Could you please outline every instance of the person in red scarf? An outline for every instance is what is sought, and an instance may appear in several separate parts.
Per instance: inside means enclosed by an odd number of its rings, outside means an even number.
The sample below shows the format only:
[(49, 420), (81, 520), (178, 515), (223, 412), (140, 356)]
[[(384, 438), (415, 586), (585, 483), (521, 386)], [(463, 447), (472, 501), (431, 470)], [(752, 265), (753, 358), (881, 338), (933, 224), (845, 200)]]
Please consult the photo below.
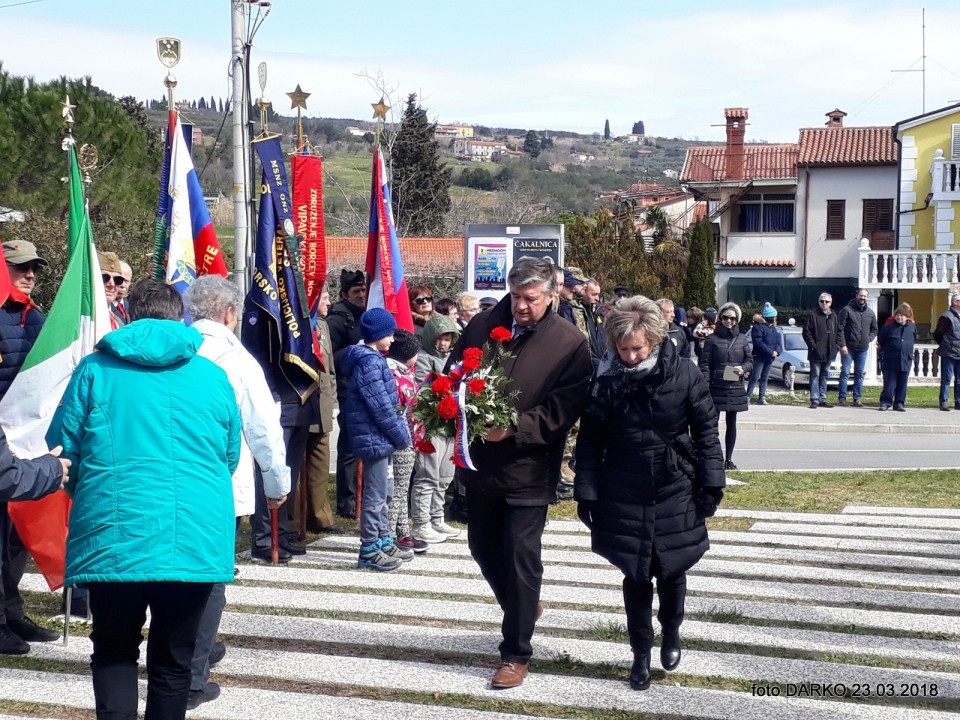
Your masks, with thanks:
[[(45, 319), (29, 297), (35, 286), (37, 274), (48, 267), (48, 262), (39, 256), (35, 245), (27, 241), (11, 240), (2, 243), (10, 283), (0, 295), (6, 299), (0, 307), (0, 399), (4, 396), (35, 342)], [(24, 613), (23, 600), (18, 591), (18, 586), (25, 570), (28, 553), (7, 514), (6, 502), (0, 505), (0, 634), (0, 654), (23, 654), (29, 651), (29, 642), (51, 642), (60, 638), (57, 633), (38, 626)]]

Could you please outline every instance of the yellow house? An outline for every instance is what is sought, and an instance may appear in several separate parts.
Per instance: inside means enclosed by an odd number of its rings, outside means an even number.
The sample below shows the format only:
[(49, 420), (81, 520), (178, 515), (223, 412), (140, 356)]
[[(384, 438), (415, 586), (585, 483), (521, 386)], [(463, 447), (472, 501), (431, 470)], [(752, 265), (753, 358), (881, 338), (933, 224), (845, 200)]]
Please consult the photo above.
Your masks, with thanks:
[(897, 122), (894, 127), (895, 138), (900, 147), (896, 250), (872, 250), (866, 240), (862, 241), (860, 252), (860, 285), (880, 294), (881, 314), (889, 314), (897, 302), (908, 302), (913, 309), (921, 341), (932, 342), (931, 331), (937, 319), (949, 305), (949, 293), (960, 291), (960, 170), (960, 103)]

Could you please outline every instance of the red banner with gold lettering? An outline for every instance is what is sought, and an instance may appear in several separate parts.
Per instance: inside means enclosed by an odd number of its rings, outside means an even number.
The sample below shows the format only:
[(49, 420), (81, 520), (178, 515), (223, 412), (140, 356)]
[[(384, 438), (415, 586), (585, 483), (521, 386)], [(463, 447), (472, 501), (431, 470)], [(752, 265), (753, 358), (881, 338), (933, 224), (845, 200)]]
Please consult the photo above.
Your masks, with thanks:
[(297, 235), (302, 237), (301, 250), (303, 280), (309, 309), (314, 308), (323, 290), (326, 278), (327, 268), (325, 245), (322, 186), (322, 158), (317, 155), (293, 155), (291, 159), (293, 212)]

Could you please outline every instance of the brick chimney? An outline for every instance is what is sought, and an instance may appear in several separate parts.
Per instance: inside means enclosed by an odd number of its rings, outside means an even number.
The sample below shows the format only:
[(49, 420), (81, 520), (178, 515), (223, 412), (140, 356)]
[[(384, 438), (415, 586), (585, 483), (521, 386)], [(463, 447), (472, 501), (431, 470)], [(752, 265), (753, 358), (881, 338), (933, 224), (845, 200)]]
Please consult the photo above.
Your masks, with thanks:
[(825, 114), (828, 119), (825, 127), (843, 127), (843, 119), (848, 114), (837, 108), (832, 111)]
[(745, 127), (748, 116), (748, 108), (726, 108), (724, 112), (727, 142), (726, 149), (726, 180), (742, 180), (744, 176), (744, 145)]

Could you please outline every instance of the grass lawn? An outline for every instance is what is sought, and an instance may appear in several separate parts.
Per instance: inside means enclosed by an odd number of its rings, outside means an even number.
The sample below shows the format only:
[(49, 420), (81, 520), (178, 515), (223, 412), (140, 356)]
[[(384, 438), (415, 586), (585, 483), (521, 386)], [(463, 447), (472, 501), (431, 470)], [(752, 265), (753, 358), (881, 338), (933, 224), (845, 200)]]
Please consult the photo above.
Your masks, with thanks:
[[(915, 407), (936, 408), (939, 404), (939, 384), (933, 385), (914, 385), (908, 386), (906, 407)], [(773, 404), (806, 406), (809, 402), (809, 391), (806, 385), (796, 385), (793, 397), (787, 391), (771, 385), (766, 396), (767, 402)], [(882, 388), (878, 386), (864, 386), (861, 399), (867, 407), (879, 407), (879, 399)], [(830, 386), (827, 391), (828, 402), (835, 403), (837, 398), (837, 390), (835, 386)], [(848, 402), (852, 402), (852, 385), (847, 395)]]

